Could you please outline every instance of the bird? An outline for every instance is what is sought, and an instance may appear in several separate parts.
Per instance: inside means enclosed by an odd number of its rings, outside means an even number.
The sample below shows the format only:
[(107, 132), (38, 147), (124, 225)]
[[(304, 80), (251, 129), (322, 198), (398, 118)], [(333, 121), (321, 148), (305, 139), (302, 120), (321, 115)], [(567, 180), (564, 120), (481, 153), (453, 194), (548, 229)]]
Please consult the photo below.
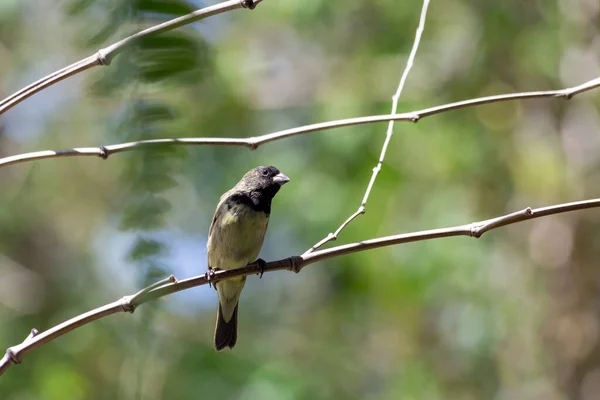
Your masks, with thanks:
[[(257, 258), (262, 247), (268, 224), (271, 211), (271, 202), (282, 186), (291, 180), (274, 166), (259, 166), (248, 171), (236, 185), (221, 196), (210, 226), (207, 244), (208, 268), (209, 280), (214, 271), (242, 267), (257, 260), (261, 269), (261, 277), (266, 262)], [(243, 276), (216, 282), (214, 286), (218, 294), (218, 307), (214, 338), (214, 347), (219, 352), (227, 347), (233, 348), (237, 341), (238, 301), (247, 277)]]

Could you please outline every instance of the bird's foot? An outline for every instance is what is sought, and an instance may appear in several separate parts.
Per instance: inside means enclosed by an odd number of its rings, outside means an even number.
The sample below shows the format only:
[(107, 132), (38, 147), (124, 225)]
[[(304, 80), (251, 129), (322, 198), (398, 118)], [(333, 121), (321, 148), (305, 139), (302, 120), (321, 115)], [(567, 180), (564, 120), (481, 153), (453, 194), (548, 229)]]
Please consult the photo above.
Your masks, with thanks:
[(213, 287), (214, 286), (216, 290), (216, 284), (212, 284), (212, 282), (211, 282), (215, 274), (215, 270), (216, 271), (219, 269), (209, 267), (205, 274), (205, 278), (207, 281), (209, 285), (209, 287)]
[(262, 279), (262, 277), (264, 273), (266, 267), (266, 263), (262, 258), (261, 260), (260, 258), (256, 260), (256, 262), (258, 265), (260, 269), (260, 272), (259, 279)]

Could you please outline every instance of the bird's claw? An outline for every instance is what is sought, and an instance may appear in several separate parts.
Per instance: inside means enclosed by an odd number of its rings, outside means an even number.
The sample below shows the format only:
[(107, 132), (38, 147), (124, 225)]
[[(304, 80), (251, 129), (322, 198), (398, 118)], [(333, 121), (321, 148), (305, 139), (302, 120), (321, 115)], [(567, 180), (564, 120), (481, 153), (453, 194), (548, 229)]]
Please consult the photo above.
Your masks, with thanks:
[(266, 262), (262, 259), (260, 259), (260, 258), (256, 260), (257, 265), (258, 264), (260, 271), (259, 279), (262, 279), (262, 277), (265, 271), (266, 266)]
[(215, 269), (211, 268), (210, 268), (206, 271), (205, 275), (205, 279), (207, 280), (209, 287), (213, 287), (214, 286), (216, 290), (216, 285), (214, 285), (212, 284), (212, 280), (215, 274)]

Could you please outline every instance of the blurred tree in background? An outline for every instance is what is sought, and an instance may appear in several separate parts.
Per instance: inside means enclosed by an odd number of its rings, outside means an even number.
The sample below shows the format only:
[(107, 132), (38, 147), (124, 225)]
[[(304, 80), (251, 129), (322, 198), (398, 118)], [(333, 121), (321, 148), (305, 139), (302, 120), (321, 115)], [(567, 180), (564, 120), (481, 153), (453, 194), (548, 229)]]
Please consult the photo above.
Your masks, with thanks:
[[(2, 399), (168, 399), (227, 398), (254, 399), (595, 399), (600, 391), (600, 211), (592, 210), (544, 218), (503, 228), (476, 241), (454, 238), (389, 247), (323, 262), (296, 275), (280, 272), (249, 278), (242, 298), (239, 342), (234, 351), (217, 353), (211, 348), (217, 296), (208, 286), (190, 290), (143, 306), (132, 315), (119, 314), (93, 323), (36, 350), (0, 378)], [(109, 160), (73, 157), (0, 168), (0, 344), (6, 347), (21, 342), (33, 326), (41, 330), (138, 289), (172, 272), (180, 279), (206, 271), (206, 235), (219, 196), (254, 165), (274, 164), (293, 179), (277, 197), (261, 258), (270, 260), (300, 253), (337, 227), (359, 204), (385, 136), (384, 123), (305, 135), (265, 145), (256, 150), (220, 147), (160, 147), (112, 156)], [(255, 11), (233, 11), (139, 42), (107, 67), (85, 72), (37, 94), (0, 117), (0, 157), (35, 150), (103, 145), (141, 139), (187, 137), (249, 137), (314, 122), (387, 112), (412, 44), (421, 6), (421, 1), (264, 0)], [(397, 123), (386, 162), (367, 206), (367, 213), (344, 230), (339, 241), (350, 242), (385, 235), (466, 223), (525, 208), (600, 196), (600, 97), (593, 91), (567, 102), (551, 99), (501, 103), (451, 112), (413, 124)], [(593, 0), (434, 2), (430, 5), (423, 39), (398, 109), (404, 111), (490, 94), (563, 88), (600, 76), (600, 5)], [(143, 28), (210, 4), (195, 0), (1, 0), (0, 5), (0, 94), (2, 98), (44, 75)]]

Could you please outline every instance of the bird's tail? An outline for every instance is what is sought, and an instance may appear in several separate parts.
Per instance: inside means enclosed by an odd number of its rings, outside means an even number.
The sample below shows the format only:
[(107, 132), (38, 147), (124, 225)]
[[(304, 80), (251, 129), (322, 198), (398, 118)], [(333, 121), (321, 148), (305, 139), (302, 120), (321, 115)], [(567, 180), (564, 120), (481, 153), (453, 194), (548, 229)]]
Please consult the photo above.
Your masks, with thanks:
[(235, 346), (237, 339), (237, 325), (238, 305), (237, 303), (229, 321), (225, 321), (222, 311), (220, 301), (219, 303), (214, 338), (214, 347), (218, 352), (226, 347), (232, 348)]

